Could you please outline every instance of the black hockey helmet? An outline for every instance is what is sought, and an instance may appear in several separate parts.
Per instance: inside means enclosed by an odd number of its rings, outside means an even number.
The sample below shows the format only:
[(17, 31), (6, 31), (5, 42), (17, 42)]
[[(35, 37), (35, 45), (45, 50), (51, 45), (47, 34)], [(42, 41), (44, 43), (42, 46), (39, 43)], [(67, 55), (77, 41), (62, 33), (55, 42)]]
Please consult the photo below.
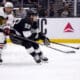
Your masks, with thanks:
[(38, 16), (37, 11), (33, 10), (29, 10), (27, 13), (27, 15), (28, 17), (33, 16), (37, 16), (37, 14)]

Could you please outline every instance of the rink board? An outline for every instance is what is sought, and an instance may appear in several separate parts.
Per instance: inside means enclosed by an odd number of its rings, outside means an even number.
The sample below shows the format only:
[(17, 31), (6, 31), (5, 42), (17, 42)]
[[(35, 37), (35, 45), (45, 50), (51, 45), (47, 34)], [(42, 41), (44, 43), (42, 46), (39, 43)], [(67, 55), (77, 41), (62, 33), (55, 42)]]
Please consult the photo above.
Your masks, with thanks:
[(50, 41), (54, 42), (63, 43), (80, 43), (80, 39), (50, 39)]
[[(80, 18), (41, 18), (39, 22), (39, 24), (40, 28), (43, 33), (46, 33), (46, 36), (50, 38), (52, 42), (53, 41), (67, 43), (80, 43)], [(48, 31), (45, 31), (46, 30)]]

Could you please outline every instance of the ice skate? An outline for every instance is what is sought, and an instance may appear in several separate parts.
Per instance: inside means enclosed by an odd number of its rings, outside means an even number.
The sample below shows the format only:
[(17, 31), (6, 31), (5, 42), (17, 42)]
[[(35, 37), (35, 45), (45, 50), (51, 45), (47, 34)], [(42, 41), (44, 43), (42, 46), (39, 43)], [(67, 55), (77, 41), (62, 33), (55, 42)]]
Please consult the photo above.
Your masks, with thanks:
[(40, 57), (41, 61), (48, 62), (48, 58), (43, 56), (42, 54)]
[(41, 63), (41, 60), (39, 56), (37, 54), (34, 58), (35, 62), (37, 63)]

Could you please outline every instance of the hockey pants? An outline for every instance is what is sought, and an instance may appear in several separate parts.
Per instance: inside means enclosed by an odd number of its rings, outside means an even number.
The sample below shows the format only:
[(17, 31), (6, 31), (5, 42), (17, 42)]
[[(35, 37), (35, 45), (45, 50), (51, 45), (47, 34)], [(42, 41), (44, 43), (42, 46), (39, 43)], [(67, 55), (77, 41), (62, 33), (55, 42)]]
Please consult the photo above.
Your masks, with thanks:
[(27, 40), (27, 41), (22, 40), (14, 37), (15, 36), (10, 36), (11, 39), (13, 43), (18, 44), (24, 46), (27, 50), (29, 54), (30, 52), (30, 56), (31, 54), (34, 58), (36, 55), (40, 55), (38, 56), (42, 55), (42, 53), (40, 49), (39, 44), (35, 43), (32, 42)]

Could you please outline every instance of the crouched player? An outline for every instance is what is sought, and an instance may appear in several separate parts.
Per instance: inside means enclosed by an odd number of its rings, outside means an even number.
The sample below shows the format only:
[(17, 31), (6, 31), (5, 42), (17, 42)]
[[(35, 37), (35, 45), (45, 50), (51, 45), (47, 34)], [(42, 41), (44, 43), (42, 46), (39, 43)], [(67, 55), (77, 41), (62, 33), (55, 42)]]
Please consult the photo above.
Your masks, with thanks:
[[(24, 38), (26, 38), (29, 39), (28, 41), (25, 41), (25, 40), (20, 40), (20, 39), (11, 35), (11, 39), (13, 43), (19, 44), (25, 47), (29, 51), (30, 54), (33, 57), (36, 62), (36, 63), (40, 63), (41, 61), (45, 61), (45, 62), (48, 61), (48, 58), (47, 57), (44, 57), (43, 53), (42, 53), (42, 51), (40, 50), (39, 44), (33, 42), (31, 42), (37, 40), (37, 39), (43, 39), (45, 43), (45, 39), (47, 39), (44, 35), (39, 32), (38, 33), (37, 16), (36, 13), (32, 12), (31, 10), (28, 14), (27, 17), (25, 19), (22, 19), (14, 25), (14, 30), (13, 31), (10, 31), (18, 36), (20, 36)], [(29, 40), (32, 40), (32, 41), (29, 41)]]

